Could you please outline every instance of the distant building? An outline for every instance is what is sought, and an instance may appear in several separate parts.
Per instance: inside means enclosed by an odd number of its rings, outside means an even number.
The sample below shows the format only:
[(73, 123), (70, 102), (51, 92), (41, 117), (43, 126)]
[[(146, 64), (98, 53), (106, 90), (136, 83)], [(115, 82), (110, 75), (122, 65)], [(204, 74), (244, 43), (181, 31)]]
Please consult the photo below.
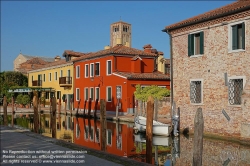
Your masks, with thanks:
[(249, 1), (240, 0), (222, 7), (188, 19), (165, 27), (163, 31), (168, 33), (172, 42), (173, 78), (173, 98), (176, 103), (176, 107), (180, 107), (181, 116), (180, 127), (184, 129), (194, 130), (194, 121), (195, 113), (198, 108), (202, 108), (204, 119), (204, 133), (234, 136), (245, 138), (250, 138), (250, 55), (250, 5)]
[(132, 43), (132, 33), (131, 35), (132, 29), (131, 24), (121, 21), (113, 23), (110, 26), (110, 46), (112, 47), (118, 45), (116, 44), (121, 44), (128, 47), (131, 47)]
[[(13, 70), (15, 71), (19, 71), (24, 69), (20, 67), (20, 63), (21, 64), (28, 61), (29, 60), (33, 59), (34, 58), (39, 58), (41, 63), (41, 61), (48, 62), (53, 62), (54, 60), (54, 58), (45, 57), (33, 56), (27, 55), (23, 55), (21, 52), (15, 59), (13, 62)], [(32, 61), (35, 62), (36, 65), (38, 61), (36, 60)], [(25, 66), (24, 64), (23, 68)], [(29, 64), (31, 63), (30, 61)]]

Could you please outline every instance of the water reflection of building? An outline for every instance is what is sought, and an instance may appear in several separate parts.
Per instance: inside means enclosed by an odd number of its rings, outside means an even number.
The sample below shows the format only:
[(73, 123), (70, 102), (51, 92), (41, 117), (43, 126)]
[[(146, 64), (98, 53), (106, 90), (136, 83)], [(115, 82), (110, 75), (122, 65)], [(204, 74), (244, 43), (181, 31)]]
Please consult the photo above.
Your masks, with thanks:
[[(107, 146), (106, 152), (120, 156), (128, 157), (141, 162), (146, 162), (146, 143), (142, 144), (134, 142), (133, 124), (123, 123), (117, 123), (107, 122), (106, 137), (106, 148)], [(100, 121), (94, 121), (94, 119), (74, 118), (74, 140), (76, 144), (88, 147), (97, 150), (101, 150), (101, 139), (103, 138), (101, 134), (101, 128)], [(159, 156), (157, 160), (159, 164), (165, 162), (170, 151), (170, 147), (162, 147), (158, 149)], [(155, 159), (153, 154), (152, 162), (155, 163)], [(154, 154), (154, 148), (153, 151)]]

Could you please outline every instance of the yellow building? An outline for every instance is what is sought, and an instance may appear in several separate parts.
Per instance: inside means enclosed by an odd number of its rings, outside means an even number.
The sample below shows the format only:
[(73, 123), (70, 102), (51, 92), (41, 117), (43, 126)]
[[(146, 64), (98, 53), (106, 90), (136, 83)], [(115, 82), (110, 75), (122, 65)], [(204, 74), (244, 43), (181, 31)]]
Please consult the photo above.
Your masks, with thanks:
[(28, 86), (33, 89), (38, 90), (39, 94), (39, 99), (41, 96), (41, 103), (43, 104), (44, 103), (47, 107), (50, 103), (49, 104), (51, 96), (52, 97), (56, 97), (58, 102), (61, 98), (62, 100), (62, 108), (64, 108), (64, 101), (67, 101), (67, 109), (73, 109), (71, 105), (71, 100), (73, 103), (73, 92), (74, 78), (73, 80), (74, 73), (73, 66), (73, 62), (69, 61), (67, 61), (64, 59), (59, 59), (60, 57), (59, 58), (55, 58), (54, 62), (49, 63), (41, 68), (38, 68), (28, 72)]

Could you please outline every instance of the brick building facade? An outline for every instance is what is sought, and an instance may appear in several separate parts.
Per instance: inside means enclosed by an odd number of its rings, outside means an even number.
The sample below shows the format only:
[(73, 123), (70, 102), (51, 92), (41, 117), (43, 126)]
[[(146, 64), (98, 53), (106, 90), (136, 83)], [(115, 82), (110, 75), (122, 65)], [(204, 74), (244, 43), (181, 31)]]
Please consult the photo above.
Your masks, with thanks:
[(181, 113), (180, 127), (183, 129), (187, 128), (192, 131), (194, 126), (194, 119), (197, 108), (201, 107), (203, 111), (204, 123), (204, 132), (210, 134), (214, 134), (234, 136), (244, 138), (250, 138), (250, 41), (250, 5), (249, 1), (238, 1), (233, 3), (180, 22), (165, 27), (164, 32), (170, 34), (173, 71), (173, 99), (176, 103), (176, 107), (180, 107)]

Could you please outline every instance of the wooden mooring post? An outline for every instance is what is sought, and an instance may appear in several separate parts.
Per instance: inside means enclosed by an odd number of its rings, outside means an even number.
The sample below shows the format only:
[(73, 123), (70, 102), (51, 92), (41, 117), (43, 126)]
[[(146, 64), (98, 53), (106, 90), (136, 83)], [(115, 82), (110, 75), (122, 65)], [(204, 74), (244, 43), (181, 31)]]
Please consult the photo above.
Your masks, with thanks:
[(95, 104), (94, 117), (95, 120), (97, 118), (96, 111), (97, 113), (98, 100), (100, 99), (96, 99)]
[(39, 132), (39, 121), (38, 106), (38, 92), (34, 92), (33, 102), (34, 116), (33, 120), (34, 128), (34, 132), (37, 133)]
[(86, 108), (87, 100), (85, 100), (84, 105), (83, 116), (85, 117), (86, 116), (85, 113)]
[(14, 126), (14, 97), (12, 97), (12, 121), (11, 122), (13, 128)]
[(56, 108), (57, 106), (56, 99), (54, 96), (52, 99), (51, 106), (52, 104), (51, 108), (52, 106), (51, 118), (51, 122), (52, 134), (52, 138), (56, 138)]
[(5, 95), (3, 99), (3, 103), (4, 117), (4, 125), (7, 126), (8, 126), (8, 122), (7, 111), (7, 99)]
[(65, 117), (67, 114), (67, 99), (65, 99), (65, 110), (64, 108), (65, 112)]
[(81, 99), (79, 99), (78, 104), (77, 110), (76, 113), (77, 117), (79, 113), (78, 113), (80, 105)]
[(106, 101), (103, 99), (101, 99), (100, 102), (100, 115), (101, 131), (101, 149), (102, 151), (106, 151), (106, 126), (107, 126), (106, 119)]
[(198, 109), (195, 116), (194, 123), (194, 132), (193, 149), (193, 166), (200, 166), (202, 165), (202, 161), (203, 145), (203, 138), (204, 122), (203, 117), (202, 108), (198, 108)]
[(152, 96), (149, 96), (147, 103), (147, 113), (146, 130), (146, 162), (152, 164), (152, 146), (153, 130), (153, 122), (154, 106), (154, 100)]

